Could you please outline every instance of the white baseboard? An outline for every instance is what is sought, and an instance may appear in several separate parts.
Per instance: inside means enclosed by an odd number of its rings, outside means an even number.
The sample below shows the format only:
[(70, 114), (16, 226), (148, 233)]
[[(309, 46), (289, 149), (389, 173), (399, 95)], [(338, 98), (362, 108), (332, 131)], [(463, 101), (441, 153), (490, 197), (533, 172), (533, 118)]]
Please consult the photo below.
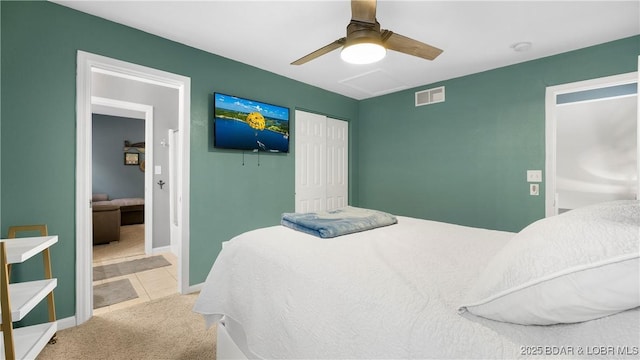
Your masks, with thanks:
[(154, 255), (162, 253), (166, 253), (168, 252), (173, 253), (171, 246), (166, 246), (162, 247), (154, 248), (152, 250), (152, 254)]
[(77, 326), (77, 321), (75, 316), (71, 316), (66, 318), (57, 320), (57, 326), (58, 330), (63, 330), (69, 328), (71, 328)]
[(202, 287), (203, 287), (204, 283), (200, 283), (198, 284), (192, 285), (186, 288), (185, 294), (188, 294), (197, 292), (201, 291)]

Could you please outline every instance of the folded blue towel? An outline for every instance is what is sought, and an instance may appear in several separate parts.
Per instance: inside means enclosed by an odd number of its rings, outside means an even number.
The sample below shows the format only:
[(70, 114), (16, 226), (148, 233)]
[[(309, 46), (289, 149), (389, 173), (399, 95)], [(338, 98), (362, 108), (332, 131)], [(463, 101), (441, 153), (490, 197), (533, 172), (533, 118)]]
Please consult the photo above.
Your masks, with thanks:
[(284, 213), (282, 216), (281, 224), (290, 228), (316, 236), (323, 238), (330, 238), (351, 233), (368, 230), (397, 223), (396, 217), (390, 214), (374, 210), (348, 206), (346, 207), (331, 211), (318, 213)]

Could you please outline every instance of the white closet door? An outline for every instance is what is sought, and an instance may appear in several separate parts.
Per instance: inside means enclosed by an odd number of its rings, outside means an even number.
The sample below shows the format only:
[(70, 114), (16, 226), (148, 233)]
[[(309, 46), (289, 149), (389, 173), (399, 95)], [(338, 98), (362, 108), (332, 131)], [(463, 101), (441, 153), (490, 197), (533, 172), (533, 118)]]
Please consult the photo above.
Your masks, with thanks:
[(295, 212), (314, 212), (331, 210), (348, 205), (348, 122), (328, 118), (324, 116), (296, 110), (295, 115), (295, 168), (296, 177)]
[(326, 208), (326, 117), (296, 110), (295, 115), (295, 172), (296, 176), (295, 185), (295, 212), (311, 212), (324, 211)]
[(348, 204), (348, 122), (329, 118), (327, 118), (327, 146), (327, 172), (326, 209), (331, 210), (349, 205)]

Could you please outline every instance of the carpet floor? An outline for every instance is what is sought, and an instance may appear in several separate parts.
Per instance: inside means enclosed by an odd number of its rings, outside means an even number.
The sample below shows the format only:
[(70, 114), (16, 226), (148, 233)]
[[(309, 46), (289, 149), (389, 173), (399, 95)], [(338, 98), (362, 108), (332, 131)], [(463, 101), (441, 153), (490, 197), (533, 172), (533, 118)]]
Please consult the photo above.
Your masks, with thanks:
[(216, 355), (215, 345), (216, 333), (215, 327), (206, 330), (204, 320), (200, 314), (194, 313), (192, 309), (198, 294), (174, 295), (124, 309), (118, 310), (99, 316), (95, 316), (85, 323), (76, 327), (58, 331), (56, 344), (48, 344), (37, 358), (39, 360), (49, 360), (102, 359), (106, 360), (127, 359), (187, 360), (215, 359)]

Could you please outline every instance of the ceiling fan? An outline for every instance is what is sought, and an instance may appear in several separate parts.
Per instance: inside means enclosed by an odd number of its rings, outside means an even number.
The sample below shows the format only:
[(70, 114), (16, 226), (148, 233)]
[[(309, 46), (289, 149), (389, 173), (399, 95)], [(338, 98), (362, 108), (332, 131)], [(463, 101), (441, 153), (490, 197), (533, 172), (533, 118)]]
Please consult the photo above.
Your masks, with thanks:
[[(347, 29), (347, 35), (291, 63), (291, 65), (300, 65), (326, 54), (343, 46), (341, 56), (345, 61), (360, 64), (372, 63), (383, 58), (387, 49), (396, 51), (430, 60), (434, 59), (444, 51), (435, 47), (412, 39), (388, 30), (381, 29), (376, 17), (376, 0), (351, 0), (352, 17)], [(367, 53), (361, 56), (353, 53), (363, 49)]]

